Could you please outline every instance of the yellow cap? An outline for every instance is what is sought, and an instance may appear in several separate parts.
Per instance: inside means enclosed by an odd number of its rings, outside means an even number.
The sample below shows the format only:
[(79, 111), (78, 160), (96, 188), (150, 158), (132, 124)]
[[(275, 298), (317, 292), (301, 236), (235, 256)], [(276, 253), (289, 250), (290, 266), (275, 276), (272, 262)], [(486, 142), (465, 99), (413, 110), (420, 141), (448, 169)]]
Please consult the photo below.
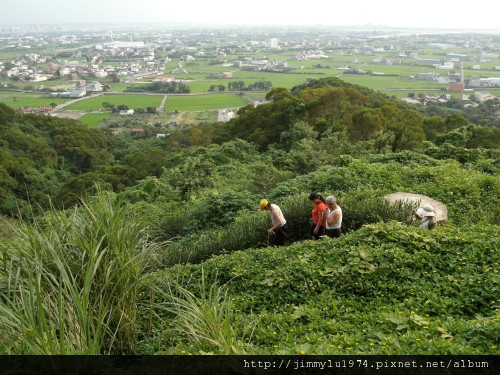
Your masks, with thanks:
[(262, 210), (269, 204), (268, 200), (264, 199), (263, 198), (260, 202), (260, 209)]

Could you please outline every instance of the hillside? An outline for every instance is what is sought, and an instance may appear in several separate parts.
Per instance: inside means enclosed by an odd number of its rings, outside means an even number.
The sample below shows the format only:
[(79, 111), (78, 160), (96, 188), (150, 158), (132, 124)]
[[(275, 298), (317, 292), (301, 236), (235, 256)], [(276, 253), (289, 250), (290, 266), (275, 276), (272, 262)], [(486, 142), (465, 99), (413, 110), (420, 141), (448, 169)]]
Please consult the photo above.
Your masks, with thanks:
[[(371, 90), (328, 78), (292, 90), (274, 89), (268, 94), (269, 103), (240, 110), (240, 116), (226, 124), (208, 124), (178, 130), (166, 139), (88, 129), (76, 121), (20, 115), (0, 104), (0, 213), (10, 218), (2, 220), (10, 229), (0, 231), (0, 288), (3, 296), (0, 306), (0, 353), (10, 354), (498, 354), (499, 320), (498, 291), (500, 202), (499, 129), (471, 124), (457, 113), (445, 118), (430, 118)], [(308, 228), (312, 205), (306, 197), (313, 191), (336, 196), (344, 214), (342, 238), (308, 241)], [(449, 221), (428, 232), (407, 217), (414, 203), (390, 204), (382, 197), (397, 190), (427, 195), (448, 205)], [(258, 211), (258, 202), (264, 197), (280, 205), (292, 229), (283, 248), (268, 247), (269, 213)]]
[[(216, 295), (207, 293), (198, 300), (190, 300), (188, 306), (174, 307), (187, 321), (176, 321), (173, 315), (164, 315), (164, 320), (155, 319), (152, 330), (156, 334), (140, 346), (140, 352), (157, 352), (168, 354), (212, 352), (217, 353), (280, 354), (498, 354), (498, 335), (500, 327), (498, 319), (498, 226), (469, 226), (460, 228), (451, 225), (432, 232), (411, 228), (396, 222), (369, 225), (338, 240), (327, 239), (317, 242), (307, 242), (287, 247), (244, 251), (217, 257), (198, 265), (171, 268), (156, 275), (167, 297), (170, 285), (177, 281), (181, 287), (198, 294), (200, 288), (226, 287)], [(215, 335), (207, 326), (219, 323), (222, 331)], [(219, 309), (217, 303), (224, 304), (214, 317), (209, 309)], [(197, 314), (195, 301), (202, 311)], [(230, 319), (231, 328), (223, 324)]]
[(194, 155), (193, 147), (202, 147), (229, 142), (240, 139), (255, 145), (260, 152), (260, 156), (252, 149), (252, 159), (271, 160), (278, 171), (270, 173), (285, 179), (287, 173), (303, 174), (332, 163), (332, 158), (343, 155), (381, 154), (409, 150), (421, 150), (427, 142), (440, 146), (445, 144), (468, 149), (498, 149), (500, 145), (500, 129), (471, 124), (459, 113), (428, 117), (403, 103), (364, 87), (347, 83), (337, 78), (330, 77), (312, 81), (306, 85), (294, 87), (291, 91), (281, 88), (272, 89), (266, 97), (270, 102), (256, 107), (248, 106), (240, 109), (239, 116), (228, 123), (204, 124), (171, 130), (165, 138), (157, 138), (156, 134), (166, 130), (132, 122), (131, 126), (144, 126), (142, 133), (122, 132), (115, 135), (111, 129), (89, 129), (79, 122), (47, 116), (18, 114), (0, 102), (0, 176), (0, 213), (12, 216), (28, 214), (30, 203), (43, 209), (53, 204), (59, 207), (67, 207), (76, 203), (79, 197), (93, 192), (96, 182), (115, 192), (121, 192), (149, 176), (159, 177), (186, 158), (182, 155)]

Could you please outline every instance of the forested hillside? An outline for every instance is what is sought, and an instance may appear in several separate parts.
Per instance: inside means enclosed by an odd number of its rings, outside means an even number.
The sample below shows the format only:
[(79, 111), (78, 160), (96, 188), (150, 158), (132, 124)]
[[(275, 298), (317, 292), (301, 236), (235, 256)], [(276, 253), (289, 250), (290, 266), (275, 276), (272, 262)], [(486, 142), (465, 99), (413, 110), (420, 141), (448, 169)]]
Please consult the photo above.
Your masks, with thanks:
[[(499, 312), (499, 257), (498, 230), (500, 222), (499, 129), (472, 124), (458, 113), (430, 117), (404, 104), (363, 87), (347, 84), (336, 78), (325, 78), (288, 90), (275, 88), (267, 94), (268, 104), (243, 108), (231, 122), (187, 127), (174, 131), (166, 139), (87, 128), (75, 121), (35, 115), (20, 115), (0, 103), (0, 237), (1, 261), (0, 353), (46, 354), (105, 354), (109, 353), (216, 354), (498, 354)], [(307, 199), (310, 192), (336, 196), (344, 214), (342, 238), (307, 241), (312, 204)], [(408, 217), (414, 203), (389, 203), (382, 197), (397, 190), (427, 195), (447, 205), (449, 220), (430, 232), (422, 229)], [(280, 205), (291, 228), (284, 248), (269, 247), (269, 214), (257, 210), (262, 197)]]

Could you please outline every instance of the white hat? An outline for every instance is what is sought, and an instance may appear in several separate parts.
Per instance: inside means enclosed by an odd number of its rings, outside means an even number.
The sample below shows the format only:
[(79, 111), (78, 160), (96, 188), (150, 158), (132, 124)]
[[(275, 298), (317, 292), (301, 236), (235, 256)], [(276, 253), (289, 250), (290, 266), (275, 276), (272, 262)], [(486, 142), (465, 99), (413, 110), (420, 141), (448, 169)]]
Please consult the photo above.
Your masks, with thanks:
[(431, 216), (435, 216), (436, 215), (432, 206), (433, 205), (427, 204), (417, 209), (417, 214), (421, 217)]

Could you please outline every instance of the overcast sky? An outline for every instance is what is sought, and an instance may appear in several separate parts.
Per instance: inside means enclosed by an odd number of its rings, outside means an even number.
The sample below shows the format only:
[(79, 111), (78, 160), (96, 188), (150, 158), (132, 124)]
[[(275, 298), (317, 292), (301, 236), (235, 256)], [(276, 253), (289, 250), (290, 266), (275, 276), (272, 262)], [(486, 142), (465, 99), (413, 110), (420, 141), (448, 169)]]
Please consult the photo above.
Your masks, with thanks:
[(338, 25), (344, 26), (359, 25), (381, 25), (397, 27), (486, 29), (500, 30), (500, 1), (496, 0), (475, 1), (423, 0), (317, 0), (313, 1), (281, 0), (251, 0), (247, 1), (229, 0), (62, 0), (3, 0), (0, 9), (0, 25), (75, 23), (183, 23), (229, 25)]

